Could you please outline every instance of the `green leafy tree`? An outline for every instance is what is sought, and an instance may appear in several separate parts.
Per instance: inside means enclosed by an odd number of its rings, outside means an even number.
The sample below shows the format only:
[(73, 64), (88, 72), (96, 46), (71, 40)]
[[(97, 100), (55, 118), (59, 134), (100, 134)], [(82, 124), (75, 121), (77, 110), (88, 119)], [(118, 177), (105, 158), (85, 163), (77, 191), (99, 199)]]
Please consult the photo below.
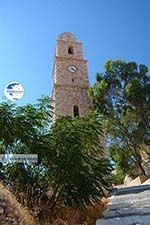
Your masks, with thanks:
[(54, 189), (54, 193), (58, 193), (51, 196), (54, 201), (54, 204), (61, 203), (63, 205), (80, 206), (78, 207), (84, 206), (85, 207), (89, 204), (97, 200), (106, 195), (106, 191), (110, 190), (111, 186), (111, 181), (110, 176), (111, 172), (111, 168), (108, 160), (104, 158), (104, 151), (103, 147), (100, 143), (100, 138), (102, 134), (101, 123), (96, 119), (96, 115), (91, 114), (81, 118), (72, 119), (64, 118), (59, 118), (52, 128), (52, 132), (50, 140), (50, 144), (52, 164), (49, 165), (50, 171), (50, 176), (52, 177), (52, 181), (51, 185)]
[(41, 214), (45, 209), (53, 210), (65, 206), (74, 206), (85, 207), (90, 203), (99, 199), (106, 194), (106, 190), (110, 190), (111, 186), (110, 176), (111, 172), (111, 168), (108, 161), (104, 157), (104, 150), (100, 140), (102, 133), (101, 124), (96, 114), (91, 114), (81, 118), (69, 119), (71, 118), (60, 118), (50, 127), (51, 113), (50, 99), (47, 97), (41, 97), (36, 105), (29, 104), (25, 106), (17, 107), (9, 103), (0, 103), (0, 125), (1, 129), (4, 128), (1, 132), (0, 141), (0, 150), (4, 153), (23, 153), (38, 154), (38, 163), (34, 164), (28, 163), (14, 163), (3, 165), (1, 165), (1, 178), (5, 184), (11, 188), (23, 204), (34, 210), (42, 202), (44, 202), (44, 210), (42, 207)]
[(42, 96), (38, 101), (38, 103), (33, 105), (29, 104), (25, 106), (20, 107), (16, 107), (15, 105), (8, 102), (0, 104), (0, 125), (1, 129), (0, 142), (0, 149), (3, 154), (7, 153), (22, 154), (38, 154), (38, 163), (34, 165), (27, 163), (6, 164), (2, 165), (1, 163), (1, 178), (5, 184), (9, 186), (16, 193), (18, 198), (22, 192), (27, 206), (33, 206), (36, 200), (40, 200), (46, 195), (43, 191), (45, 191), (48, 186), (47, 182), (45, 178), (46, 176), (44, 168), (42, 164), (42, 160), (46, 155), (45, 151), (48, 151), (48, 142), (46, 141), (46, 137), (49, 132), (50, 128), (51, 109), (49, 97)]
[(112, 158), (116, 164), (116, 168), (119, 168), (122, 174), (129, 173), (134, 176), (136, 174), (132, 173), (137, 167), (144, 175), (146, 174), (142, 165), (141, 151), (144, 145), (149, 146), (150, 142), (150, 78), (148, 74), (148, 69), (144, 64), (138, 65), (134, 62), (126, 62), (119, 60), (108, 60), (105, 65), (105, 71), (101, 74), (97, 74), (96, 82), (93, 86), (89, 91), (90, 96), (93, 101), (95, 108), (100, 115), (103, 121), (103, 124), (105, 128), (107, 137), (107, 142), (110, 149), (110, 153)]

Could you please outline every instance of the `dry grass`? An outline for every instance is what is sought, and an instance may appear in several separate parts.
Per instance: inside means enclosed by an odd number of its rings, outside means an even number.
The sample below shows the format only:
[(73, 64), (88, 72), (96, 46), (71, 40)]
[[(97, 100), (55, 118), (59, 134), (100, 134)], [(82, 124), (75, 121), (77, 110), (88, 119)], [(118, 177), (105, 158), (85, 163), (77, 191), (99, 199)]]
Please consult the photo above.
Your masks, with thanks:
[(107, 207), (108, 201), (106, 198), (103, 198), (100, 202), (96, 202), (93, 206), (89, 206), (86, 210), (82, 210), (78, 208), (67, 208), (63, 209), (55, 220), (53, 224), (54, 225), (94, 225), (96, 224), (96, 220), (101, 217), (104, 211)]
[(2, 198), (5, 202), (6, 200), (7, 204), (11, 206), (19, 219), (20, 219), (22, 225), (36, 225), (36, 223), (32, 216), (30, 214), (27, 210), (28, 209), (23, 208), (17, 201), (14, 195), (8, 190), (0, 183), (0, 198)]
[[(40, 221), (39, 225), (94, 225), (96, 224), (96, 220), (101, 217), (108, 204), (108, 200), (104, 197), (100, 202), (96, 202), (93, 206), (89, 206), (86, 210), (82, 210), (78, 208), (65, 208), (59, 211), (60, 212), (55, 214), (49, 212), (45, 221), (43, 217)], [(28, 210), (22, 207), (20, 203), (16, 200), (15, 196), (0, 183), (0, 197), (6, 201), (8, 205), (9, 205), (14, 209), (12, 210), (17, 212), (17, 216), (20, 220), (22, 225), (37, 225), (36, 221), (35, 220), (30, 214)]]

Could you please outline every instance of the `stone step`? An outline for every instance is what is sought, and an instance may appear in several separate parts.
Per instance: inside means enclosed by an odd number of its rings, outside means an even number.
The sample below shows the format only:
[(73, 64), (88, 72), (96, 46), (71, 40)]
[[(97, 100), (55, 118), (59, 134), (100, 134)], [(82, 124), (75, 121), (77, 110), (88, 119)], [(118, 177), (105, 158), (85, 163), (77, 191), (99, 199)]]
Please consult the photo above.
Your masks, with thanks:
[(126, 207), (118, 209), (108, 209), (103, 213), (105, 214), (103, 214), (105, 218), (112, 218), (120, 216), (121, 217), (135, 215), (149, 215), (150, 217), (150, 206), (146, 206), (141, 208), (131, 207)]
[(121, 200), (117, 202), (114, 201), (109, 203), (108, 206), (110, 209), (116, 208), (114, 209), (121, 208), (127, 206), (142, 207), (140, 206), (149, 205), (150, 207), (150, 195), (147, 199), (146, 197), (144, 198), (138, 199), (134, 198), (136, 199), (130, 199), (129, 197), (129, 201), (127, 198), (125, 201)]
[[(136, 199), (137, 194), (131, 194), (127, 195), (123, 195), (115, 196), (110, 197), (110, 202), (113, 203), (113, 202), (117, 203), (121, 201), (126, 201), (130, 200), (131, 201)], [(138, 194), (138, 198), (139, 200), (145, 198), (150, 198), (149, 191), (146, 191), (142, 192)]]
[(140, 185), (131, 187), (127, 187), (118, 189), (114, 189), (112, 194), (115, 196), (115, 195), (119, 195), (132, 194), (132, 193), (134, 194), (139, 193), (145, 191), (150, 191), (150, 185), (148, 184), (144, 185)]

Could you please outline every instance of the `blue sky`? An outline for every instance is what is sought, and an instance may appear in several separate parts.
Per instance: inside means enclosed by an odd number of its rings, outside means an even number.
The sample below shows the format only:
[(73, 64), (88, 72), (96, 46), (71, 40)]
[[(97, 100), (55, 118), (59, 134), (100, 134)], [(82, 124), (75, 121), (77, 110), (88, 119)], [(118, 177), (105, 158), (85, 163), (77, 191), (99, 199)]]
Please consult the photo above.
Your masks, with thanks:
[(18, 104), (32, 103), (43, 94), (50, 95), (51, 91), (51, 77), (54, 53), (55, 41), (58, 35), (68, 31), (74, 33), (78, 40), (83, 42), (84, 58), (88, 60), (88, 67), (90, 83), (92, 85), (95, 81), (95, 76), (96, 72), (102, 72), (104, 63), (107, 59), (122, 59), (128, 61), (133, 60), (139, 63), (144, 63), (150, 68), (150, 0), (12, 0), (0, 0), (0, 99), (3, 100), (3, 91), (6, 84), (12, 81), (18, 81), (24, 86), (25, 94), (22, 99), (18, 101)]

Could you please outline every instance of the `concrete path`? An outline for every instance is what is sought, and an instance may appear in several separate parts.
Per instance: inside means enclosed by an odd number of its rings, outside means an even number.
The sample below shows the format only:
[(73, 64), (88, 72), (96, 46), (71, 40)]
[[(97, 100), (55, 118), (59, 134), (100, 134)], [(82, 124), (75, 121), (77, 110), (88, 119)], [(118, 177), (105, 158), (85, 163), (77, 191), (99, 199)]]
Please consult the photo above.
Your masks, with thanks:
[(104, 217), (98, 220), (97, 221), (96, 225), (150, 225), (150, 184), (144, 184), (142, 185), (141, 185), (130, 187), (114, 188), (114, 189), (110, 198), (110, 202), (107, 209), (104, 213)]

